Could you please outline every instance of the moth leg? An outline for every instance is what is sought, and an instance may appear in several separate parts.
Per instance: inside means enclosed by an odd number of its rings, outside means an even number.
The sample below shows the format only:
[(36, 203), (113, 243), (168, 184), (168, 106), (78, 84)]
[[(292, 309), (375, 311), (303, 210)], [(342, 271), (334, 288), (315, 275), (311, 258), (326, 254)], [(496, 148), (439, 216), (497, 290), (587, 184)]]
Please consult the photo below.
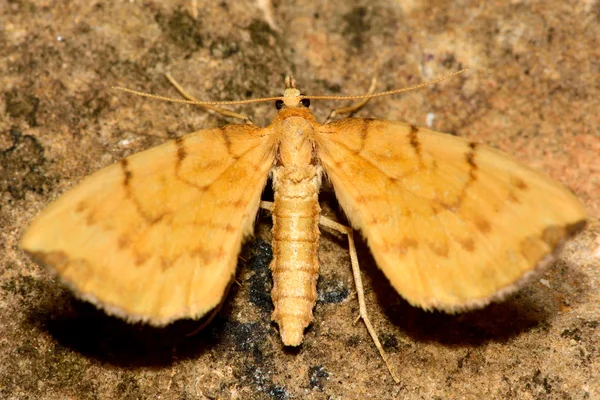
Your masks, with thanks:
[[(198, 105), (201, 107), (208, 110), (215, 112), (224, 116), (243, 120), (245, 123), (254, 125), (248, 116), (226, 109), (209, 105)], [(183, 97), (189, 100), (194, 101), (199, 101), (181, 87), (169, 73), (165, 73), (166, 77), (169, 81), (180, 93)]]
[(262, 208), (266, 210), (271, 212), (273, 209), (273, 202), (263, 201), (261, 201), (260, 204), (260, 208)]
[[(332, 110), (326, 119), (324, 124), (330, 123), (329, 122), (339, 115), (352, 114), (360, 110), (364, 106), (366, 105), (370, 98), (366, 98), (350, 106), (346, 107), (339, 108)], [(371, 85), (367, 94), (372, 94), (376, 87), (377, 79), (374, 77), (371, 82)]]
[(359, 305), (359, 318), (362, 318), (369, 333), (372, 339), (392, 377), (396, 383), (400, 382), (399, 378), (397, 377), (388, 361), (387, 356), (377, 336), (377, 334), (369, 319), (366, 306), (362, 281), (355, 244), (353, 236), (353, 229), (323, 216), (320, 216), (319, 224), (347, 235), (349, 246), (349, 252)]
[(191, 14), (194, 19), (197, 20), (199, 15), (198, 8), (198, 4), (197, 0), (191, 0)]

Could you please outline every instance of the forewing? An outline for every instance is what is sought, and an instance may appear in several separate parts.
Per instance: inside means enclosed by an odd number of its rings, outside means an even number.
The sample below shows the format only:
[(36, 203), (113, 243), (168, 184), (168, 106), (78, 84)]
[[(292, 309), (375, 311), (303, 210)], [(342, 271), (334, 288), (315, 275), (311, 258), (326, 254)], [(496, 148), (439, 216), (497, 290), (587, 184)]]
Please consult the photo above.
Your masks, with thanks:
[(515, 290), (537, 267), (547, 264), (565, 240), (583, 228), (586, 215), (579, 200), (559, 183), (520, 164), (502, 152), (452, 136), (397, 122), (368, 119), (346, 119), (321, 126), (315, 137), (318, 156), (342, 206), (353, 226), (361, 230), (366, 238), (376, 261), (397, 291), (411, 303), (422, 307), (456, 311), (482, 306)]
[(267, 130), (250, 125), (229, 125), (222, 128), (203, 130), (128, 157), (93, 174), (53, 203), (34, 220), (22, 241), (22, 246), (35, 260), (52, 268), (82, 297), (115, 314), (132, 321), (145, 321), (155, 325), (163, 325), (181, 317), (199, 317), (219, 304), (227, 287), (233, 276), (243, 236), (251, 233), (261, 194), (274, 159), (273, 145)]

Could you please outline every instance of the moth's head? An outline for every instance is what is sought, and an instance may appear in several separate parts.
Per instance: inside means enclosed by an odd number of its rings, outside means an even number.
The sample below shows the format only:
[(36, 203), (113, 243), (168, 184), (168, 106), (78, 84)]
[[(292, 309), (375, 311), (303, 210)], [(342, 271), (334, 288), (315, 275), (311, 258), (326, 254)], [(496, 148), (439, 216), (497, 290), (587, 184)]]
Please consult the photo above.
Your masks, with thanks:
[(301, 93), (296, 87), (296, 83), (293, 77), (287, 76), (285, 79), (285, 85), (286, 87), (284, 91), (282, 100), (276, 100), (275, 104), (278, 111), (284, 107), (289, 108), (308, 108), (310, 105), (310, 100), (304, 97)]

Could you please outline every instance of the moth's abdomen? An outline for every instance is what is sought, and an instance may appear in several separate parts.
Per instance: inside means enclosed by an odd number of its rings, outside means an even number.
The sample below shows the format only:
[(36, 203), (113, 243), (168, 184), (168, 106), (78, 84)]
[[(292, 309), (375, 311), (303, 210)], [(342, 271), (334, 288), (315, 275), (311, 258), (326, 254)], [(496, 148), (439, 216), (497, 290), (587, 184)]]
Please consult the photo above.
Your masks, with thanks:
[(280, 333), (283, 343), (288, 346), (297, 346), (301, 344), (304, 330), (312, 320), (312, 310), (316, 301), (316, 283), (319, 269), (318, 258), (319, 221), (320, 209), (318, 201), (318, 191), (320, 183), (320, 175), (316, 166), (309, 165), (300, 167), (277, 167), (274, 172), (274, 182), (275, 190), (273, 212), (273, 259), (271, 265), (273, 280), (272, 298), (275, 308), (271, 318), (279, 325)]

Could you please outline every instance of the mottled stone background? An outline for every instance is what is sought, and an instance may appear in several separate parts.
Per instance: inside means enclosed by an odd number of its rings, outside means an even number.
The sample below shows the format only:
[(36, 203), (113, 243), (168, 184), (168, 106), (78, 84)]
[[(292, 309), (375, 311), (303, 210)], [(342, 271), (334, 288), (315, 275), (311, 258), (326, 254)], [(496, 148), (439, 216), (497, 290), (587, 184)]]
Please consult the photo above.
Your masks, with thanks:
[[(265, 1), (197, 1), (197, 18), (192, 9), (195, 1), (121, 0), (96, 1), (0, 0), (0, 397), (4, 399), (354, 399), (363, 398), (450, 399), (600, 399), (600, 261), (591, 255), (600, 231), (600, 86), (600, 3), (596, 1), (384, 1), (272, 1), (271, 17)], [(370, 102), (358, 115), (411, 122), (493, 145), (564, 182), (580, 196), (590, 214), (589, 228), (566, 247), (564, 254), (543, 276), (506, 301), (476, 312), (451, 316), (414, 309), (393, 292), (375, 265), (364, 243), (359, 247), (370, 314), (402, 382), (394, 384), (361, 322), (356, 324), (357, 306), (345, 239), (325, 230), (321, 244), (322, 273), (314, 323), (297, 352), (283, 348), (274, 325), (270, 324), (269, 215), (258, 218), (256, 239), (244, 247), (237, 279), (218, 318), (205, 330), (189, 337), (198, 324), (185, 320), (163, 330), (128, 325), (78, 301), (43, 269), (29, 261), (17, 243), (31, 219), (52, 200), (89, 173), (130, 154), (192, 131), (232, 121), (197, 108), (145, 99), (109, 89), (116, 84), (157, 94), (178, 96), (162, 74), (169, 72), (200, 99), (222, 100), (280, 95), (285, 74), (294, 74), (304, 94), (346, 94), (366, 92), (371, 78), (377, 76), (380, 90), (412, 85), (466, 67), (472, 71), (436, 86)], [(276, 111), (271, 103), (236, 107), (259, 124), (268, 124)], [(341, 220), (333, 194), (323, 193), (324, 212)], [(322, 121), (335, 103), (314, 101), (312, 108)]]

